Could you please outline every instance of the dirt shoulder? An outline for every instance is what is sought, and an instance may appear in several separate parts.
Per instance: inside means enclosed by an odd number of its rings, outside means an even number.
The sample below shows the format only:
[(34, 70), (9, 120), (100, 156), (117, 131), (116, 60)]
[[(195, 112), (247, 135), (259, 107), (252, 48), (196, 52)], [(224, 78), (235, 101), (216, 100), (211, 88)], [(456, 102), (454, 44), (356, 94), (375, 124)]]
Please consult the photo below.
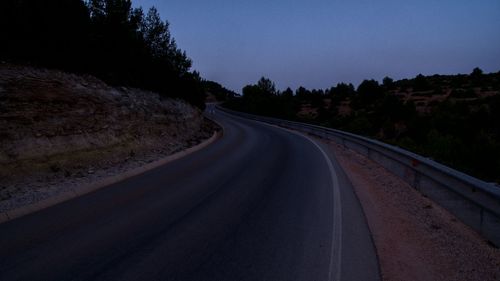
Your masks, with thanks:
[(376, 163), (354, 152), (334, 143), (330, 142), (330, 146), (334, 152), (340, 164), (353, 184), (356, 193), (363, 207), (377, 249), (383, 280), (426, 280), (500, 280), (500, 250), (489, 244), (473, 230), (459, 221), (451, 214), (427, 198)]
[(56, 195), (76, 187), (91, 183), (101, 179), (128, 171), (193, 146), (211, 137), (218, 126), (205, 118), (200, 110), (180, 100), (162, 98), (158, 94), (137, 89), (112, 87), (91, 76), (82, 76), (51, 70), (3, 64), (0, 68), (0, 212), (31, 204)]

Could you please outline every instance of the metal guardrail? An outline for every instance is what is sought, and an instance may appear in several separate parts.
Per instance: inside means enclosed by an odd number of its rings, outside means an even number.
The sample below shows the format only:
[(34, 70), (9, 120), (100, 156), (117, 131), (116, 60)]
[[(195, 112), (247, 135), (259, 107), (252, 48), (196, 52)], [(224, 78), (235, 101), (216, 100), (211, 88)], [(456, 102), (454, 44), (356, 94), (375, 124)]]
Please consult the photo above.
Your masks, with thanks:
[(371, 139), (350, 133), (329, 128), (274, 118), (265, 117), (239, 112), (217, 106), (218, 109), (237, 116), (268, 123), (308, 133), (316, 136), (334, 141), (365, 156), (381, 165), (402, 179), (410, 185), (449, 211), (462, 221), (477, 231), (496, 246), (500, 248), (500, 188), (494, 184), (483, 181), (406, 150)]

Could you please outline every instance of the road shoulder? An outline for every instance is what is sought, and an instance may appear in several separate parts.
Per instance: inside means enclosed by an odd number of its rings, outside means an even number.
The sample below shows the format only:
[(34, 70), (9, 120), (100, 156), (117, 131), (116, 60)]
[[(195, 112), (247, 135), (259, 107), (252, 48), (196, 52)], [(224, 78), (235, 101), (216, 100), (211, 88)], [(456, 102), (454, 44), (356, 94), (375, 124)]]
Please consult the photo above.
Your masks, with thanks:
[(339, 162), (352, 184), (366, 215), (377, 251), (383, 280), (500, 280), (500, 250), (490, 245), (474, 231), (459, 221), (452, 215), (379, 165), (364, 157), (333, 142), (328, 142)]
[(143, 173), (174, 161), (204, 148), (211, 144), (221, 137), (224, 132), (215, 130), (211, 137), (198, 144), (167, 156), (142, 165), (138, 167), (131, 168), (116, 174), (114, 174), (99, 178), (90, 178), (89, 182), (72, 186), (60, 186), (60, 192), (46, 198), (23, 204), (23, 202), (15, 202), (15, 207), (0, 212), (0, 224), (29, 214), (30, 214), (55, 205), (72, 199), (92, 192), (127, 179), (139, 175)]

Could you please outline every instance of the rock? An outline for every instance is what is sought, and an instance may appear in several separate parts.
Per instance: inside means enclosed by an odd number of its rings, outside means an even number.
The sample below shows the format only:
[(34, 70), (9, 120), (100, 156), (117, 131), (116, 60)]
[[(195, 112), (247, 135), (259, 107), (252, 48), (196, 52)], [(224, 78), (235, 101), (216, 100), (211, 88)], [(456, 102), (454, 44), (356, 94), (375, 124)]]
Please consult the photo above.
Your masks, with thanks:
[[(51, 195), (45, 191), (64, 188), (68, 182), (76, 182), (80, 183), (97, 178), (104, 173), (116, 174), (167, 155), (187, 146), (188, 140), (192, 140), (204, 135), (207, 125), (200, 110), (182, 101), (161, 97), (155, 93), (138, 89), (110, 87), (98, 79), (91, 76), (82, 76), (51, 70), (5, 64), (0, 66), (0, 87), (2, 98), (2, 109), (0, 113), (0, 161), (8, 166), (6, 170), (15, 170), (17, 174), (2, 175), (2, 183), (14, 183), (21, 187), (19, 191), (14, 192), (13, 198), (19, 198), (23, 192), (45, 189), (40, 193), (47, 197)], [(33, 185), (39, 181), (39, 188)], [(58, 182), (55, 187), (52, 182)]]

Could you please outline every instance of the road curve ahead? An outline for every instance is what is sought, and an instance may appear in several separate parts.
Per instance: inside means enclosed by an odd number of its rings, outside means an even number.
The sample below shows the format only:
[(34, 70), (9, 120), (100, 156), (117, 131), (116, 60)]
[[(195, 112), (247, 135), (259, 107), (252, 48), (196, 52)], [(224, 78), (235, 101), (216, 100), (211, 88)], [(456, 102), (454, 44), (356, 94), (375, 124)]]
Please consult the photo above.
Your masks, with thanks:
[(209, 115), (224, 126), (224, 137), (204, 149), (151, 171), (78, 198), (0, 225), (0, 280), (246, 280), (379, 280), (379, 269), (373, 244), (360, 206), (349, 183), (328, 148), (296, 133), (215, 111)]

